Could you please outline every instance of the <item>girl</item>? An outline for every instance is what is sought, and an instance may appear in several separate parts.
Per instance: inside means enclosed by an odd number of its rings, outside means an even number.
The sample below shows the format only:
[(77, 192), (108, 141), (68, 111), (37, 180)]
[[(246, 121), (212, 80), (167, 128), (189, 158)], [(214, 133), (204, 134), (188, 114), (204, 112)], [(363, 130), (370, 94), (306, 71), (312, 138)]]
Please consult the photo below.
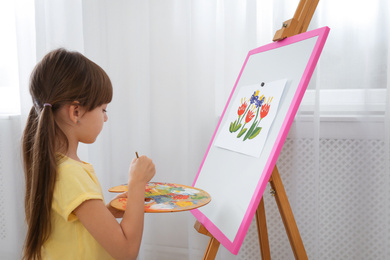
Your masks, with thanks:
[[(23, 135), (23, 156), (26, 186), (25, 203), (26, 219), (28, 227), (25, 244), (23, 259), (137, 259), (143, 231), (145, 185), (155, 175), (155, 167), (152, 161), (144, 155), (131, 161), (128, 177), (128, 192), (117, 197), (128, 197), (127, 207), (124, 213), (116, 211), (109, 204), (105, 206), (101, 188), (91, 165), (80, 160), (77, 154), (78, 142), (93, 143), (102, 129), (103, 123), (107, 121), (106, 108), (112, 97), (112, 86), (109, 78), (103, 69), (79, 53), (58, 49), (46, 55), (33, 71), (30, 80), (30, 91), (33, 103)], [(114, 217), (123, 217), (119, 224)]]

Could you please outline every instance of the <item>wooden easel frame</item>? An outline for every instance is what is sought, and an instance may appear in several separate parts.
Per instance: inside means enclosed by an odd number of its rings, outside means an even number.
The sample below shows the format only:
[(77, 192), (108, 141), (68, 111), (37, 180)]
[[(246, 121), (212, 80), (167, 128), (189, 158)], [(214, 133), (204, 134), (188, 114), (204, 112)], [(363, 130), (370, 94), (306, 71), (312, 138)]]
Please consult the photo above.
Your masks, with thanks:
[(279, 41), (288, 37), (302, 33), (306, 32), (314, 13), (319, 1), (320, 0), (301, 0), (299, 3), (295, 13), (292, 19), (283, 22), (282, 28), (276, 32), (273, 41)]
[[(296, 260), (304, 260), (308, 259), (291, 207), (278, 170), (276, 164), (269, 180), (272, 189), (271, 191), (275, 198), (293, 252)], [(275, 33), (273, 41), (278, 41), (301, 33), (306, 32), (313, 15), (318, 4), (319, 0), (301, 0), (298, 6), (293, 18), (283, 23), (283, 27)], [(261, 260), (270, 260), (271, 258), (265, 212), (263, 197), (261, 200), (256, 211), (256, 217), (261, 255)], [(203, 260), (214, 260), (218, 252), (220, 243), (198, 220), (193, 227), (200, 233), (209, 236), (210, 239), (204, 255)]]

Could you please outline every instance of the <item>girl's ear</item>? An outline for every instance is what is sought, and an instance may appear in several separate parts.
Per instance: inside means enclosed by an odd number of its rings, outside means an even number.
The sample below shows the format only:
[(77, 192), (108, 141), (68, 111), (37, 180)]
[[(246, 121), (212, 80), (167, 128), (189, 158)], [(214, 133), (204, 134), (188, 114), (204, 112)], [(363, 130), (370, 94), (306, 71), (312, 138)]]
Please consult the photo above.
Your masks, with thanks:
[(76, 125), (79, 121), (80, 115), (80, 107), (79, 102), (75, 101), (77, 102), (75, 102), (69, 106), (69, 110), (68, 111), (69, 117), (73, 123), (74, 122)]

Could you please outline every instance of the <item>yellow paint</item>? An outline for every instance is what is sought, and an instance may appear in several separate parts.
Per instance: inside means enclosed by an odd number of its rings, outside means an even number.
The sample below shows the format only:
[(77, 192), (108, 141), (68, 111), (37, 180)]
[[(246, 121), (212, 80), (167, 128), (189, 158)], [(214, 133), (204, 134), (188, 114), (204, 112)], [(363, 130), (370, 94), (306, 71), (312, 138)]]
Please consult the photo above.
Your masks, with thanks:
[(192, 206), (193, 204), (193, 202), (187, 201), (177, 201), (176, 204), (181, 207), (183, 207)]

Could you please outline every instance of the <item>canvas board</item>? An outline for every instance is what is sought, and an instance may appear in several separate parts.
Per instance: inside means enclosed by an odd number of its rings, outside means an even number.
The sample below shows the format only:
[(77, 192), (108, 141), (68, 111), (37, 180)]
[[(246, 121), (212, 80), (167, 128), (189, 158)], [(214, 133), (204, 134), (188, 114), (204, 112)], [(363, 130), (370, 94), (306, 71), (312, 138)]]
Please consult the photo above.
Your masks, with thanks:
[[(276, 42), (249, 51), (226, 105), (192, 186), (208, 191), (211, 197), (211, 201), (207, 206), (191, 211), (198, 220), (224, 247), (234, 254), (238, 253), (257, 208), (297, 111), (321, 53), (330, 29), (325, 27), (304, 33)], [(268, 114), (255, 125), (245, 141), (240, 141), (251, 145), (247, 146), (235, 142), (248, 132), (254, 121), (247, 121), (248, 128), (241, 137), (237, 139), (240, 129), (244, 129), (243, 125), (233, 133), (228, 130), (238, 128), (238, 121), (233, 128), (234, 121), (239, 119), (239, 113), (244, 113), (243, 108), (242, 98), (249, 101), (256, 92), (258, 86), (258, 101), (263, 94), (266, 98), (274, 97), (270, 104)], [(267, 99), (252, 111), (261, 113), (260, 107), (267, 103)], [(263, 127), (259, 133), (253, 131), (263, 123), (267, 130)], [(265, 83), (262, 91), (261, 83)], [(249, 115), (254, 120), (255, 115)], [(272, 119), (268, 123), (265, 119)], [(268, 89), (273, 87), (281, 89)], [(255, 135), (252, 139), (248, 138)]]

